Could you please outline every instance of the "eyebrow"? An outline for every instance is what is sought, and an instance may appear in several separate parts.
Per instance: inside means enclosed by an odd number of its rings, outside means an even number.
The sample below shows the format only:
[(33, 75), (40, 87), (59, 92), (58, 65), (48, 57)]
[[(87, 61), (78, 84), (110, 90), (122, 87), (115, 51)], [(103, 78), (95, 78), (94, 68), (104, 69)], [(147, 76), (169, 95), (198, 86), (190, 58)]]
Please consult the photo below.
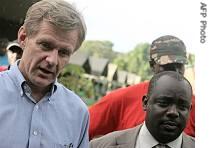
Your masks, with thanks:
[[(175, 97), (167, 95), (166, 95), (163, 95), (156, 97), (156, 100), (165, 100), (170, 101), (175, 100), (173, 98)], [(190, 103), (188, 101), (179, 97), (178, 102), (186, 103)]]
[[(37, 40), (38, 43), (42, 42), (46, 42), (51, 44), (52, 46), (57, 48), (57, 46), (54, 42), (53, 39), (45, 38), (44, 37), (42, 38), (37, 39)], [(73, 53), (74, 49), (71, 47), (64, 46), (57, 49), (60, 50), (67, 49), (69, 51), (71, 52), (69, 53)]]
[(187, 104), (185, 105), (190, 104), (191, 104), (191, 100), (189, 103), (187, 100), (179, 99), (178, 102), (183, 104)]

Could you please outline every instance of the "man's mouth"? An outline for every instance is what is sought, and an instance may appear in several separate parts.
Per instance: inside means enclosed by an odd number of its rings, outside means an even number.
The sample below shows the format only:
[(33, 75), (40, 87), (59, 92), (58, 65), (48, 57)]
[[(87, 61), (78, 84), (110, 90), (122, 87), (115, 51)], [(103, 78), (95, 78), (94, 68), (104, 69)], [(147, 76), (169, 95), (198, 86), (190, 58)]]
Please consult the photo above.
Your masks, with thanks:
[(178, 124), (176, 122), (172, 121), (166, 121), (161, 124), (163, 128), (167, 130), (168, 131), (173, 131), (177, 129), (178, 128)]
[(53, 71), (51, 71), (47, 69), (41, 68), (42, 67), (39, 68), (41, 72), (47, 75), (52, 74), (54, 74)]

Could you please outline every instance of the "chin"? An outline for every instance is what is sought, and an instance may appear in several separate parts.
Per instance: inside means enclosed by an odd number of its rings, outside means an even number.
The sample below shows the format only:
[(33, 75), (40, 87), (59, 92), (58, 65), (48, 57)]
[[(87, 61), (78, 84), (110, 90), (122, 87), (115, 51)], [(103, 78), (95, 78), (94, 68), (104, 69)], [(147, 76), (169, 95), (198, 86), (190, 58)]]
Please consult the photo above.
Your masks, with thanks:
[(182, 133), (178, 132), (174, 132), (176, 131), (172, 132), (166, 132), (162, 133), (162, 136), (166, 138), (164, 139), (169, 139), (167, 140), (172, 141), (178, 137), (180, 137), (178, 136)]
[(43, 88), (47, 87), (53, 83), (55, 81), (44, 79), (37, 79), (32, 83), (35, 85), (39, 87), (40, 89), (40, 87)]
[(170, 133), (172, 134), (160, 134), (159, 137), (160, 138), (159, 141), (163, 143), (167, 143), (172, 141), (179, 137), (180, 134)]

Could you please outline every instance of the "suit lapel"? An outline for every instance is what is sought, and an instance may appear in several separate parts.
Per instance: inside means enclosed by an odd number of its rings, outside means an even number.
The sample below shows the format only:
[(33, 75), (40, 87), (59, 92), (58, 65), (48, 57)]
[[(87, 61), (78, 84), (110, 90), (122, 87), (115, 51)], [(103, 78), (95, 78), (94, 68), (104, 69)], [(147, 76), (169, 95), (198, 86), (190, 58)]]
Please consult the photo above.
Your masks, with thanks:
[(129, 144), (121, 144), (123, 145), (110, 146), (106, 147), (109, 148), (135, 148), (133, 147), (135, 146), (131, 147), (133, 145)]
[(195, 144), (191, 138), (184, 133), (183, 134), (182, 146), (180, 147), (185, 148), (190, 148), (188, 147), (193, 148), (195, 147)]
[(116, 139), (116, 146), (109, 147), (112, 148), (134, 148), (135, 146), (136, 141), (140, 130), (142, 126), (143, 125), (140, 125), (131, 129), (127, 130), (128, 131), (122, 134), (118, 137)]

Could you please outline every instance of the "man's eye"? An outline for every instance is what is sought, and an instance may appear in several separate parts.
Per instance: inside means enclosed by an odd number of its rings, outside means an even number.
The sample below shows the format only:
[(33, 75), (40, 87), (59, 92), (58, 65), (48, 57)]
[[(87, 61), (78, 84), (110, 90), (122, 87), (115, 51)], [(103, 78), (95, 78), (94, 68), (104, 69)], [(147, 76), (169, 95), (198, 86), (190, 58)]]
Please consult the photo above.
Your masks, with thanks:
[(70, 56), (70, 54), (71, 54), (69, 50), (65, 49), (60, 49), (59, 52), (59, 54), (61, 57)]
[(158, 104), (158, 105), (162, 107), (166, 107), (170, 104), (167, 102), (160, 101), (156, 103)]
[(179, 108), (182, 110), (188, 110), (190, 107), (187, 105), (179, 105)]
[(41, 42), (43, 43), (40, 43), (40, 47), (44, 50), (50, 50), (51, 48), (50, 44), (45, 42)]

